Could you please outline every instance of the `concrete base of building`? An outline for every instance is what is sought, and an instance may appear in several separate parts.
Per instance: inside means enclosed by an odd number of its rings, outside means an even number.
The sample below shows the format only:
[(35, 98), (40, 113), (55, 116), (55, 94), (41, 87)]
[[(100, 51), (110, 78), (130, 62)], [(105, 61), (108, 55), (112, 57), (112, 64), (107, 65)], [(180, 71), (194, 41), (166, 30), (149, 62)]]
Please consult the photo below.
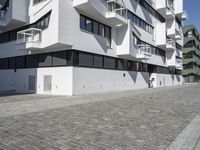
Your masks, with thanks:
[[(160, 87), (178, 85), (182, 85), (182, 76), (178, 75), (158, 74), (157, 73), (151, 74), (147, 72), (143, 72), (127, 71), (119, 70), (99, 69), (93, 68), (75, 67), (71, 67), (59, 67), (37, 68), (28, 69), (6, 70), (0, 70), (0, 91), (16, 90), (17, 93), (31, 93), (42, 94), (65, 95), (75, 95), (95, 93), (113, 91), (118, 91), (138, 89), (143, 89), (151, 87)], [(151, 85), (149, 84), (151, 80)]]

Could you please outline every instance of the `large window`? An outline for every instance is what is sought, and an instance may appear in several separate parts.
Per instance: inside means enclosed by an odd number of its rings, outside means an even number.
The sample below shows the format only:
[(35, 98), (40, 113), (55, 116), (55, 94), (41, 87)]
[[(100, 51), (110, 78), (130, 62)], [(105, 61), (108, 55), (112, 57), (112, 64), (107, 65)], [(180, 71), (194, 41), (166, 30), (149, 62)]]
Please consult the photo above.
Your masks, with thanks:
[(100, 23), (99, 22), (92, 19), (88, 17), (81, 15), (80, 16), (80, 28), (87, 31), (95, 34), (106, 38), (108, 43), (107, 42), (107, 46), (111, 46), (111, 27), (108, 26), (104, 24)]
[(140, 18), (130, 11), (128, 11), (128, 19), (129, 19), (135, 24), (144, 30), (152, 34), (153, 34), (153, 30), (154, 30), (153, 26), (152, 26), (146, 22), (142, 19)]
[(116, 67), (116, 59), (111, 57), (104, 57), (104, 68), (109, 69), (115, 69)]
[(7, 58), (1, 58), (0, 61), (0, 69), (14, 69), (35, 68), (40, 67), (69, 66), (76, 66), (92, 68), (100, 68), (118, 70), (134, 71), (155, 73), (168, 74), (180, 74), (181, 72), (180, 70), (172, 71), (167, 67), (160, 66), (148, 64), (142, 62), (138, 62), (134, 61), (111, 57), (85, 52), (83, 52), (75, 50), (66, 50), (64, 51), (52, 52), (48, 53), (44, 53), (33, 55), (20, 56)]
[(103, 56), (99, 55), (94, 55), (94, 67), (102, 68), (103, 66)]
[(134, 0), (136, 1), (147, 11), (153, 16), (159, 20), (159, 21), (163, 23), (164, 22), (165, 22), (164, 16), (163, 18), (150, 4), (147, 4), (149, 3), (144, 0)]
[(89, 66), (87, 67), (93, 66), (93, 55), (91, 54), (81, 52), (80, 54), (79, 52), (79, 65), (82, 66)]
[(25, 56), (18, 56), (20, 57), (16, 57), (16, 68), (19, 69), (25, 68)]
[(67, 55), (66, 51), (63, 51), (59, 52), (54, 52), (53, 55), (53, 66), (62, 66), (67, 65)]
[(0, 62), (0, 68), (3, 69), (8, 69), (8, 65), (9, 63), (8, 58), (3, 58), (5, 59), (1, 59)]
[(34, 68), (38, 67), (38, 55), (29, 55), (27, 56), (26, 57), (26, 67), (29, 68)]
[(39, 57), (39, 66), (41, 67), (52, 66), (52, 53), (43, 53), (45, 54), (40, 54)]

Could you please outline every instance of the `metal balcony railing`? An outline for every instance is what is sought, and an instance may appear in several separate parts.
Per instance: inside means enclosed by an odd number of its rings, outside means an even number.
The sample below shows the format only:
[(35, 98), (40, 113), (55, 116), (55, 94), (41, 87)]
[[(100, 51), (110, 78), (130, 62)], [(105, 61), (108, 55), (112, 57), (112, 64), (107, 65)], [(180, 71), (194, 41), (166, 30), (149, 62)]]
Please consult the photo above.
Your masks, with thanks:
[(143, 44), (138, 44), (137, 46), (138, 50), (138, 54), (146, 54), (151, 55), (151, 47), (147, 45)]
[(182, 59), (176, 59), (176, 64), (178, 67), (182, 67), (183, 63)]
[(17, 43), (18, 45), (32, 42), (35, 43), (40, 43), (41, 41), (41, 34), (42, 30), (40, 29), (34, 28), (31, 28), (17, 32)]
[(124, 4), (122, 0), (121, 1), (121, 2), (120, 4), (118, 0), (107, 0), (107, 7), (109, 12), (114, 12), (125, 18), (127, 18), (127, 15), (128, 11)]

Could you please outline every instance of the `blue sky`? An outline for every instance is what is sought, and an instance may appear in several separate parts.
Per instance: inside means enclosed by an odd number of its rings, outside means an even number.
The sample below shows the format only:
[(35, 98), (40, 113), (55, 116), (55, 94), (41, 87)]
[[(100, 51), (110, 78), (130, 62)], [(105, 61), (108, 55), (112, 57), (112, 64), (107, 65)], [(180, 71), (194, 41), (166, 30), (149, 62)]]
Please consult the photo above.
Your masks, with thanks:
[(194, 24), (197, 28), (199, 31), (200, 33), (200, 0), (184, 0), (184, 5), (186, 12), (187, 10), (188, 16), (188, 20), (183, 23), (185, 24)]

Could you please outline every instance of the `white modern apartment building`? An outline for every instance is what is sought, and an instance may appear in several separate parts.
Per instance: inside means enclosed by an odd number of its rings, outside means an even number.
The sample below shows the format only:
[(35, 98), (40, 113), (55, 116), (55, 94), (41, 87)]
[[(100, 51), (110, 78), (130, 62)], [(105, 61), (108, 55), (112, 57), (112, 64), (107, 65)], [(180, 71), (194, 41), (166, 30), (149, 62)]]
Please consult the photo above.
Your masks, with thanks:
[(100, 92), (139, 89), (143, 89), (151, 87), (158, 87), (178, 85), (182, 85), (182, 53), (181, 48), (183, 44), (183, 38), (181, 21), (187, 18), (185, 11), (183, 11), (183, 0), (0, 0), (0, 91), (14, 90), (21, 93), (51, 94), (66, 95), (75, 95)]

